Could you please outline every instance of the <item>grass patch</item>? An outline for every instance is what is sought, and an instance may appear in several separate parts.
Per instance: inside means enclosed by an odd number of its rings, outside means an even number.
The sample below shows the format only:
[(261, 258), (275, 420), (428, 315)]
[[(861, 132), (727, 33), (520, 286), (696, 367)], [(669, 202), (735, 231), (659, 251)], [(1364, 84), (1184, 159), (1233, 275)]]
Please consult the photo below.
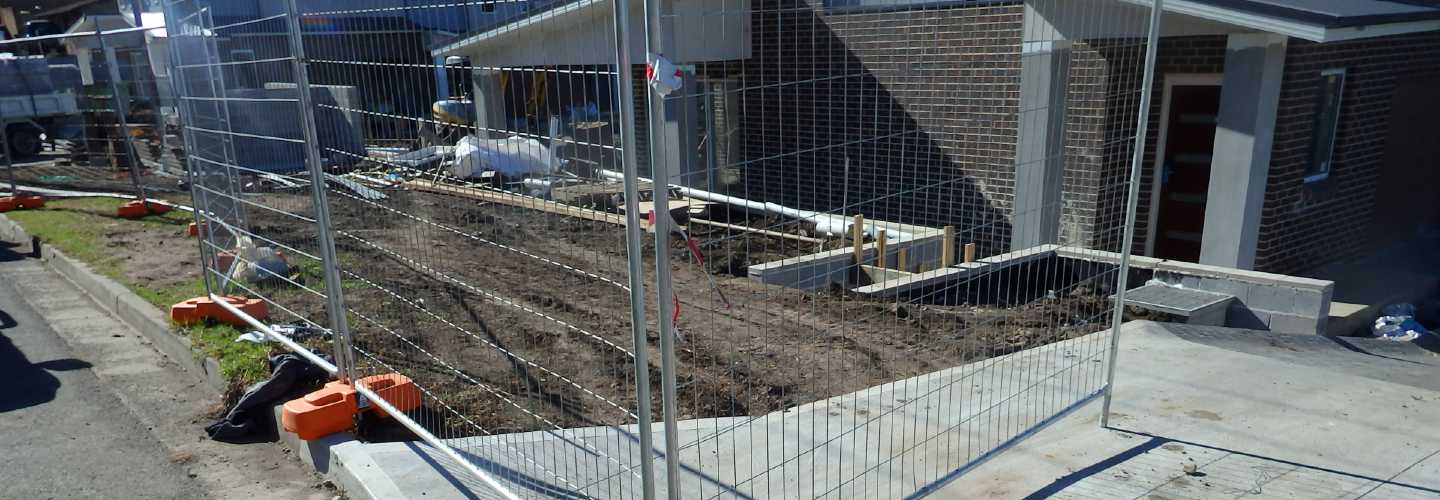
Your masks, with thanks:
[(270, 346), (248, 342), (236, 342), (235, 338), (244, 331), (223, 323), (214, 325), (198, 325), (176, 328), (192, 340), (193, 348), (200, 354), (214, 358), (219, 362), (222, 375), (229, 381), (247, 385), (269, 377), (268, 357), (270, 353)]
[[(161, 286), (142, 286), (127, 278), (124, 267), (127, 261), (110, 247), (111, 235), (150, 230), (173, 231), (178, 235), (185, 224), (193, 220), (192, 213), (178, 210), (134, 220), (117, 218), (114, 211), (124, 201), (112, 198), (66, 198), (48, 200), (44, 209), (7, 212), (7, 217), (24, 227), (27, 232), (121, 284), (148, 302), (165, 311), (174, 303), (205, 294), (205, 283), (201, 277)], [(267, 346), (233, 340), (243, 331), (226, 324), (189, 327), (176, 327), (177, 331), (191, 339), (197, 353), (216, 358), (227, 381), (245, 384), (268, 377)], [(187, 265), (198, 266), (198, 261)]]

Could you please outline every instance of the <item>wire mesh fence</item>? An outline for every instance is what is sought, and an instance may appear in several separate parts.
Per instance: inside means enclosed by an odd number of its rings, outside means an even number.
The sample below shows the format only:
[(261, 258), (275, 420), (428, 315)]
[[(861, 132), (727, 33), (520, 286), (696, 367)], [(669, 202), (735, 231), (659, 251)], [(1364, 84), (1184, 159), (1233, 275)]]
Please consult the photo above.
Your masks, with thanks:
[(477, 490), (505, 495), (596, 497), (897, 497), (923, 495), (1056, 418), (1103, 393), (1120, 309), (1138, 179), (1134, 152), (1145, 136), (1153, 14), (1145, 5), (1060, 1), (955, 3), (849, 0), (497, 1), (493, 2), (268, 0), (244, 3), (176, 0), (165, 7), (171, 68), (211, 291), (263, 299), (277, 312), (268, 322), (315, 329), (299, 343), (333, 355), (338, 373), (472, 474)]
[(168, 84), (168, 67), (162, 27), (140, 28), (113, 15), (84, 19), (65, 34), (0, 42), (3, 59), (3, 111), (9, 171), (6, 180), (21, 188), (115, 193), (129, 196), (174, 194), (184, 196), (183, 148), (173, 107), (173, 91)]

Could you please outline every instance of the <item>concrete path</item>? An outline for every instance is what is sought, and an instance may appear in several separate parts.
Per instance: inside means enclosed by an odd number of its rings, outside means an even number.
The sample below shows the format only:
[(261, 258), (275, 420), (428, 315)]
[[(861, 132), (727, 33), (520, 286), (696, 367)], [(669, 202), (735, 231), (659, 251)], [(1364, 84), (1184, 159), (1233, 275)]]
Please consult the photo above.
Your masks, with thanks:
[(332, 498), (336, 493), (320, 486), (321, 481), (274, 444), (229, 445), (206, 440), (203, 430), (207, 412), (220, 396), (159, 354), (137, 333), (105, 314), (73, 285), (0, 243), (0, 379), (0, 498)]
[[(704, 419), (681, 422), (684, 498), (897, 498), (931, 484), (933, 498), (1440, 498), (1440, 356), (1416, 346), (1369, 339), (1344, 339), (1134, 321), (1122, 336), (1113, 431), (1098, 427), (1098, 401), (1080, 407), (1024, 441), (946, 484), (933, 481), (1099, 386), (1104, 335), (1096, 335), (947, 370), (755, 419)], [(638, 495), (637, 479), (619, 472), (634, 462), (633, 427), (575, 429), (453, 440), (454, 445), (524, 495), (626, 498)], [(489, 498), (484, 487), (426, 445), (390, 442), (349, 450), (373, 464), (369, 480), (392, 483), (415, 498)], [(856, 413), (876, 416), (857, 421)]]
[(1258, 498), (1403, 499), (1440, 498), (1440, 355), (1412, 344), (1360, 338), (1336, 338), (1141, 322), (1123, 336), (1110, 431), (1099, 427), (1099, 404), (1095, 404), (1050, 427), (942, 489), (940, 494), (970, 498), (1101, 498), (1105, 499)]

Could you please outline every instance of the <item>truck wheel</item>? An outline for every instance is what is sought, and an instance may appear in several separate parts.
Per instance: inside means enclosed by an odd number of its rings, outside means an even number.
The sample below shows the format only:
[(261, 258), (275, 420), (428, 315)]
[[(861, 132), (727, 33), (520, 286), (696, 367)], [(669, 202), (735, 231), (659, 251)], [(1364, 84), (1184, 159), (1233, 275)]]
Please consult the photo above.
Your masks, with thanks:
[(18, 127), (12, 127), (8, 130), (8, 134), (10, 143), (10, 151), (18, 158), (23, 158), (37, 155), (41, 152), (42, 144), (41, 138), (39, 132), (32, 127), (28, 126), (20, 126)]

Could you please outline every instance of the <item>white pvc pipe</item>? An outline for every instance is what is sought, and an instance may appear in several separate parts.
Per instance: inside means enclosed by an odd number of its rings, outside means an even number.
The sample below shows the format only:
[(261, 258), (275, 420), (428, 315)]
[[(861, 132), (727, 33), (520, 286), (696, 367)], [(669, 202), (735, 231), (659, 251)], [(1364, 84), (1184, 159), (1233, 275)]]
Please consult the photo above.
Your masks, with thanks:
[[(70, 197), (98, 197), (133, 200), (137, 197), (132, 194), (109, 192), (100, 192), (65, 190), (22, 185), (17, 185), (18, 191), (59, 198)], [(172, 208), (190, 212), (195, 211), (192, 207), (152, 198), (148, 198), (146, 203), (168, 206)], [(6, 191), (0, 191), (2, 193), (11, 194)]]
[[(815, 221), (817, 231), (830, 235), (843, 235), (849, 233), (851, 219), (845, 216), (798, 209), (769, 202), (760, 202), (683, 186), (671, 184), (670, 187), (675, 188), (688, 197), (718, 203), (722, 203), (757, 211), (765, 212), (803, 220)], [(870, 221), (866, 221), (864, 233), (873, 236), (878, 229), (886, 229), (887, 240), (892, 242), (912, 239), (914, 235), (906, 231), (899, 230), (898, 224)], [(623, 173), (598, 168), (599, 175), (610, 180), (623, 181)], [(639, 178), (640, 182), (654, 182), (650, 179)]]

